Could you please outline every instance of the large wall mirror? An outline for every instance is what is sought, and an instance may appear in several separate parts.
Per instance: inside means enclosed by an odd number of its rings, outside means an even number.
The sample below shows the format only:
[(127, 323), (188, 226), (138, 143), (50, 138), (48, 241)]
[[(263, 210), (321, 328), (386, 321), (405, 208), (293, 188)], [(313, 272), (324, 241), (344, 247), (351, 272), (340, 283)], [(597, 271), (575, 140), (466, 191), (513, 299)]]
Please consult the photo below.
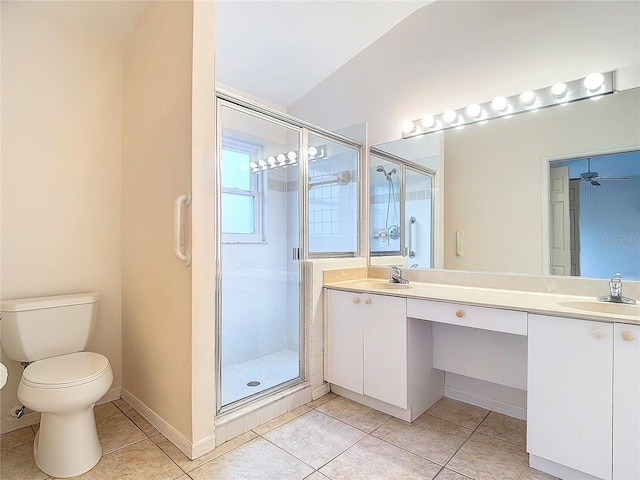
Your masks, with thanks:
[(441, 139), (436, 136), (424, 136), (373, 146), (370, 151), (369, 180), (369, 229), (370, 263), (374, 265), (399, 265), (409, 268), (432, 268), (442, 265), (441, 243), (438, 236), (441, 231), (441, 203), (439, 183), (440, 179), (438, 172), (441, 168)]
[[(590, 174), (586, 159), (591, 158), (591, 170), (608, 177), (629, 178), (615, 181), (602, 180), (600, 188), (584, 180), (580, 184), (580, 221), (593, 217), (592, 207), (609, 212), (606, 230), (594, 231), (590, 227), (580, 228), (580, 244), (588, 239), (599, 244), (599, 249), (585, 246), (579, 268), (574, 267), (573, 274), (604, 279), (620, 270), (627, 279), (640, 279), (639, 235), (640, 221), (639, 155), (630, 153), (622, 157), (616, 154), (640, 150), (640, 89), (634, 88), (601, 98), (597, 101), (587, 100), (488, 122), (419, 137), (439, 139), (441, 146), (443, 177), (443, 216), (441, 224), (435, 223), (435, 237), (443, 240), (443, 267), (447, 269), (502, 273), (571, 275), (571, 265), (562, 271), (552, 264), (552, 249), (560, 236), (556, 227), (559, 219), (551, 206), (551, 175), (556, 167), (568, 167), (568, 179), (580, 179), (582, 173)], [(388, 149), (401, 149), (405, 139), (383, 145)], [(562, 242), (571, 242), (570, 233), (576, 224), (569, 223)], [(572, 167), (561, 164), (570, 160), (583, 162)], [(589, 197), (591, 186), (591, 204), (581, 202)], [(562, 221), (570, 222), (571, 211)], [(629, 255), (619, 256), (620, 250), (626, 250)]]

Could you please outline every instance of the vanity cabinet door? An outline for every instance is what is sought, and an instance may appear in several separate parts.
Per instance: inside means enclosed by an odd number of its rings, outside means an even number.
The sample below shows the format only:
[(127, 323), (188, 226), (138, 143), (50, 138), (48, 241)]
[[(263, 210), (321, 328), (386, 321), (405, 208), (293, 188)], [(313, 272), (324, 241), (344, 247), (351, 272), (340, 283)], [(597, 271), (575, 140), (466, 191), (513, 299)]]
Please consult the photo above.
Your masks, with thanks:
[(608, 323), (530, 314), (528, 324), (528, 377), (527, 400), (527, 451), (531, 454), (603, 479), (612, 479), (612, 412), (613, 334), (613, 323)]
[(614, 324), (614, 362), (613, 447), (613, 476), (615, 480), (640, 479), (640, 333), (640, 326), (621, 324)]
[(406, 299), (372, 294), (364, 294), (331, 290), (329, 288), (327, 307), (327, 365), (326, 380), (331, 383), (360, 394), (406, 409), (408, 402), (407, 377), (407, 332)]
[(364, 394), (402, 408), (407, 408), (407, 331), (406, 302), (405, 298), (390, 297), (378, 295), (365, 295), (363, 303), (364, 370)]
[(327, 309), (327, 343), (326, 347), (327, 361), (326, 381), (360, 394), (364, 394), (363, 383), (363, 350), (362, 315), (363, 295), (355, 293), (332, 290), (325, 290), (328, 296)]

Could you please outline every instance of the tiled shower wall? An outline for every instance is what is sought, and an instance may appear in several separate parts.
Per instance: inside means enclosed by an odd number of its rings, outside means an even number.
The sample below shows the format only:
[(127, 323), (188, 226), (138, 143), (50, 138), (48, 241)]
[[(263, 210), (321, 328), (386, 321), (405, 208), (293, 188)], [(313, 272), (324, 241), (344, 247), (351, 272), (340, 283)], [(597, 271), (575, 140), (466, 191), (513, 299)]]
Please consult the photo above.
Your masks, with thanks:
[(342, 174), (344, 179), (348, 176), (348, 183), (344, 184), (335, 183), (313, 186), (309, 189), (309, 253), (330, 252), (349, 252), (357, 250), (358, 205), (357, 200), (357, 170), (353, 154), (335, 155), (328, 159), (310, 163), (309, 168), (310, 185), (320, 182), (337, 180), (337, 174)]
[(287, 193), (290, 182), (268, 179), (267, 186), (265, 220), (265, 243), (231, 244), (222, 244), (224, 329), (222, 333), (224, 346), (222, 364), (226, 366), (243, 362), (287, 348), (287, 319), (288, 315), (287, 294), (289, 247), (287, 214), (288, 210)]
[(399, 251), (400, 247), (400, 238), (394, 240), (387, 237), (387, 241), (381, 241), (378, 237), (378, 232), (386, 230), (387, 212), (387, 208), (389, 203), (389, 225), (399, 225), (400, 206), (399, 201), (400, 197), (396, 182), (394, 185), (395, 191), (395, 202), (393, 194), (389, 198), (389, 182), (384, 182), (373, 187), (373, 191), (369, 198), (371, 242), (370, 247), (372, 252), (381, 251)]
[(412, 249), (416, 255), (414, 258), (407, 258), (407, 266), (417, 264), (419, 268), (429, 268), (431, 264), (431, 229), (432, 219), (431, 210), (432, 206), (431, 191), (419, 190), (415, 190), (406, 192), (405, 212), (407, 225), (411, 216), (416, 217), (416, 221), (412, 226)]

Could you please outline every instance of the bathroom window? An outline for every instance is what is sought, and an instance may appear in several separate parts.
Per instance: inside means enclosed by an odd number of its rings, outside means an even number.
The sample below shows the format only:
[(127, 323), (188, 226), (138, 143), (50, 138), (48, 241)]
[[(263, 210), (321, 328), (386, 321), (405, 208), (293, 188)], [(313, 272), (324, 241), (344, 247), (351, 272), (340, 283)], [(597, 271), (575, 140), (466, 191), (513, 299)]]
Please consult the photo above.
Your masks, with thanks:
[(257, 162), (260, 157), (261, 147), (236, 138), (224, 137), (222, 145), (222, 166), (221, 170), (222, 194), (222, 221), (223, 243), (252, 243), (263, 242), (262, 209), (263, 188), (261, 179), (258, 174), (251, 172), (250, 162)]

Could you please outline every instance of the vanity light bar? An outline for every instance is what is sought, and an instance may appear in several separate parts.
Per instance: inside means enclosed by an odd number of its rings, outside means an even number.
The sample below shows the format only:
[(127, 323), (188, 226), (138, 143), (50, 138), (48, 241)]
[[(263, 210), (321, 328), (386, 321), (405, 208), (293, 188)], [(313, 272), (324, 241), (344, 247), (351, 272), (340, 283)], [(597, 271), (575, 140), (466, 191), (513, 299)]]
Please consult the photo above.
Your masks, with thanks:
[(402, 124), (402, 138), (409, 138), (425, 134), (454, 128), (458, 128), (475, 123), (484, 123), (489, 120), (500, 118), (507, 118), (516, 114), (533, 111), (553, 106), (561, 105), (589, 98), (596, 100), (604, 95), (614, 93), (614, 76), (612, 71), (604, 73), (593, 73), (584, 78), (565, 83), (558, 82), (552, 86), (530, 91), (508, 97), (497, 96), (490, 102), (479, 104), (472, 104), (465, 108), (454, 110), (448, 110), (441, 114), (434, 116), (428, 115), (420, 119), (412, 121), (407, 121)]
[[(284, 168), (290, 165), (295, 165), (299, 160), (299, 153), (295, 151), (291, 151), (287, 152), (269, 156), (265, 159), (261, 159), (257, 162), (253, 161), (249, 163), (250, 168), (252, 173), (259, 173), (263, 171), (280, 168)], [(314, 161), (321, 158), (323, 159), (327, 158), (327, 149), (325, 144), (321, 146), (312, 146), (307, 149), (309, 161)]]

